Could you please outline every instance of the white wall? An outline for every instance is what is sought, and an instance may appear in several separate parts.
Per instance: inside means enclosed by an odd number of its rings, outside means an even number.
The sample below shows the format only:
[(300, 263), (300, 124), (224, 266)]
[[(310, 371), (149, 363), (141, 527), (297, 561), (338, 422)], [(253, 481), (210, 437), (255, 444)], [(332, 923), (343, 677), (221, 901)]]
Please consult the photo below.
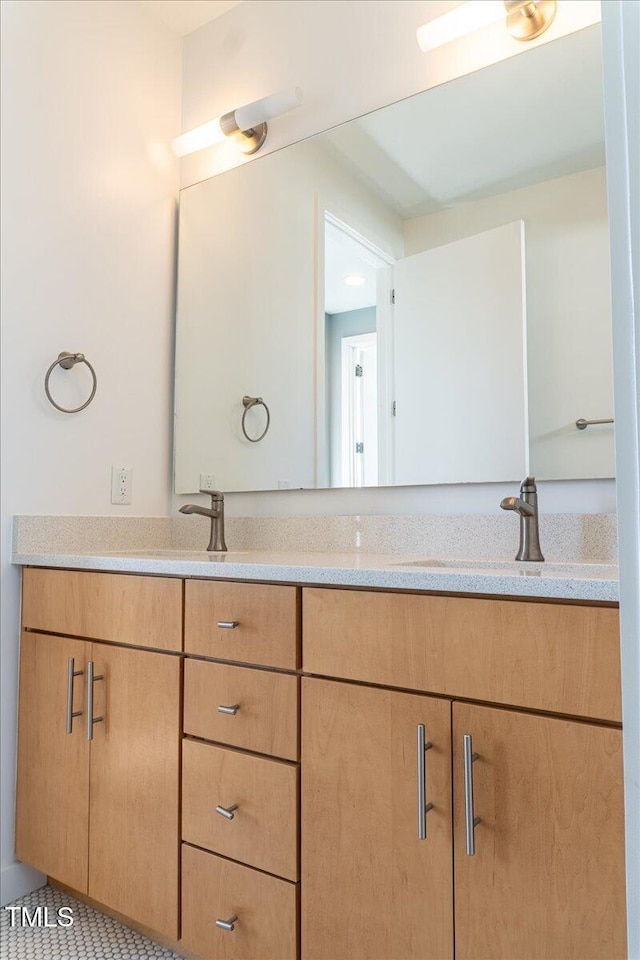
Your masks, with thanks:
[[(349, 4), (337, 0), (249, 0), (185, 38), (183, 82), (183, 131), (270, 92), (301, 85), (306, 99), (302, 107), (272, 122), (265, 150), (274, 150), (486, 64), (532, 49), (510, 38), (500, 23), (425, 56), (415, 42), (415, 27), (457, 5), (449, 0), (350, 0)], [(490, 512), (505, 493), (505, 484), (420, 487), (348, 491), (311, 491), (229, 495), (229, 515), (263, 514), (267, 515), (353, 513)], [(615, 483), (606, 481), (550, 482), (542, 486), (542, 509), (549, 511), (615, 512)], [(182, 185), (188, 185), (239, 163), (236, 150), (227, 145), (193, 155), (182, 162)], [(552, 27), (535, 44), (547, 42), (599, 19), (600, 3), (577, 0), (561, 4)]]
[(640, 960), (640, 770), (640, 71), (640, 4), (619, 0), (610, 0), (605, 6), (603, 22), (605, 109), (611, 231), (613, 334), (615, 372), (616, 456), (620, 495), (618, 523), (620, 569), (621, 637), (627, 874), (628, 960)]
[[(13, 866), (14, 750), (18, 643), (19, 573), (9, 564), (11, 516), (16, 513), (99, 514), (166, 514), (170, 475), (174, 226), (178, 170), (166, 147), (179, 126), (181, 43), (176, 35), (131, 0), (41, 0), (37, 3), (8, 0), (3, 4), (2, 43), (2, 231), (3, 336), (2, 347), (2, 738), (1, 853), (3, 902), (20, 894), (33, 879), (25, 869)], [(59, 414), (45, 401), (42, 383), (45, 370), (61, 350), (84, 351), (96, 368), (100, 384), (93, 404), (77, 417)], [(129, 508), (110, 506), (110, 466), (125, 463), (135, 469), (134, 502)], [(77, 391), (65, 389), (65, 382), (85, 380), (80, 369), (55, 377), (55, 389), (69, 402)]]
[(525, 242), (531, 470), (538, 478), (614, 477), (614, 456), (614, 432), (611, 426), (592, 427), (580, 432), (575, 427), (576, 418), (595, 419), (613, 417), (612, 355), (608, 218), (605, 168), (600, 167), (405, 221), (407, 255), (492, 229), (520, 218), (525, 221)]

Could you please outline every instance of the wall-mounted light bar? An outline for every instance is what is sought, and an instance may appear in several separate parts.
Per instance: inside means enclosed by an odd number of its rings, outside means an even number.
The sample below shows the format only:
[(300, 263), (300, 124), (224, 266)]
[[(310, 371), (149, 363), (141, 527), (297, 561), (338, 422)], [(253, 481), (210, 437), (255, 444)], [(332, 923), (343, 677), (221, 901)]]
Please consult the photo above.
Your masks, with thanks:
[(300, 87), (293, 90), (276, 93), (232, 111), (199, 126), (177, 137), (172, 143), (172, 149), (177, 156), (182, 157), (222, 142), (227, 138), (233, 138), (241, 151), (250, 154), (255, 153), (264, 143), (267, 133), (267, 122), (299, 106), (303, 99)]
[(517, 40), (531, 40), (543, 33), (551, 24), (555, 16), (557, 8), (556, 0), (469, 0), (453, 10), (419, 27), (417, 31), (417, 41), (422, 51), (426, 52), (447, 44), (477, 30), (503, 20), (509, 33)]

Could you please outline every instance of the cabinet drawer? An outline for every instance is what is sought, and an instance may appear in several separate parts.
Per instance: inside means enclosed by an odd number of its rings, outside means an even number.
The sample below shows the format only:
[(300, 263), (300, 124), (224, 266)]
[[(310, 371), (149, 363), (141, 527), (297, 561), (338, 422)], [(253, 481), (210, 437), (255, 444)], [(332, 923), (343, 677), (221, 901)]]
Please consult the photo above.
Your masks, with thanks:
[(445, 597), (309, 588), (303, 591), (304, 650), (303, 667), (306, 672), (431, 692), (456, 697), (520, 706), (546, 711), (617, 721), (621, 719), (618, 609), (552, 603)]
[[(184, 733), (189, 735), (291, 760), (298, 760), (298, 725), (299, 679), (295, 676), (188, 659), (185, 663), (184, 692)], [(234, 714), (219, 711), (220, 706), (239, 707)]]
[[(182, 854), (182, 944), (186, 949), (211, 960), (295, 960), (297, 953), (297, 885), (259, 872), (183, 844)], [(235, 917), (233, 931), (216, 928), (216, 920), (228, 921)]]
[[(298, 767), (282, 761), (267, 759), (195, 741), (183, 740), (182, 839), (188, 842), (293, 881), (298, 879), (297, 821), (298, 793)], [(215, 811), (218, 805), (226, 809), (237, 806), (230, 819)]]
[(178, 579), (36, 568), (26, 568), (23, 573), (23, 626), (30, 629), (176, 651), (182, 650), (182, 581)]
[(299, 605), (297, 588), (287, 586), (194, 580), (186, 582), (185, 608), (185, 651), (199, 655), (234, 661), (258, 664), (285, 669), (297, 669), (299, 665)]

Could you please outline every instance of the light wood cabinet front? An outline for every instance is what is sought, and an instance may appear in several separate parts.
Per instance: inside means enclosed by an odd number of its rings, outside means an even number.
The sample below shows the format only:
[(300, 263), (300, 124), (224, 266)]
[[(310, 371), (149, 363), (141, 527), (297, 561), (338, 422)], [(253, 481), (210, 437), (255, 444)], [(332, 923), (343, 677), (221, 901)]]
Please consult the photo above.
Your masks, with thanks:
[(96, 900), (175, 940), (178, 935), (180, 692), (180, 658), (126, 648), (92, 644), (95, 673), (104, 677), (94, 683), (94, 716), (105, 718), (95, 725), (91, 750), (89, 876), (89, 895)]
[(23, 608), (22, 621), (25, 628), (132, 645), (178, 651), (182, 651), (182, 581), (170, 578), (38, 568), (28, 568), (23, 571)]
[[(186, 949), (211, 960), (297, 960), (297, 885), (296, 885), (183, 844), (182, 859), (182, 943)], [(225, 930), (216, 926), (216, 919), (225, 922), (233, 919), (233, 930)]]
[[(291, 760), (298, 759), (298, 695), (299, 679), (295, 676), (188, 659), (185, 663), (184, 727), (185, 734)], [(218, 707), (237, 708), (235, 713), (221, 712)]]
[(621, 719), (618, 609), (567, 604), (310, 588), (303, 589), (304, 671), (316, 674), (418, 690), (445, 695), (614, 721)]
[[(302, 960), (446, 960), (453, 956), (453, 899), (452, 878), (450, 702), (437, 699), (322, 680), (304, 678), (302, 693)], [(426, 739), (434, 745), (425, 753), (426, 773), (424, 781), (427, 802), (434, 805), (426, 815), (426, 839), (418, 839), (418, 724), (425, 727)]]
[(192, 580), (186, 582), (185, 605), (185, 652), (208, 657), (295, 670), (300, 665), (299, 650), (299, 593), (296, 587), (279, 585), (218, 581)]
[[(90, 744), (86, 737), (86, 714), (85, 683), (90, 644), (76, 640), (24, 632), (21, 639), (16, 824), (16, 854), (18, 858), (83, 893), (87, 892), (88, 853)], [(84, 674), (73, 678), (72, 710), (83, 714), (74, 718), (72, 734), (67, 733), (69, 659), (74, 658), (74, 668)]]
[[(186, 739), (183, 743), (182, 839), (200, 847), (293, 881), (298, 880), (298, 766), (283, 761), (261, 757)], [(227, 810), (234, 808), (227, 817), (216, 811), (217, 806)]]
[[(617, 960), (626, 957), (622, 742), (621, 731), (593, 725), (454, 702), (455, 872), (456, 957), (460, 960)], [(472, 763), (473, 811), (465, 806), (463, 736), (472, 735), (471, 747), (479, 758)], [(466, 853), (465, 816), (472, 813), (481, 819), (475, 829), (475, 855)]]

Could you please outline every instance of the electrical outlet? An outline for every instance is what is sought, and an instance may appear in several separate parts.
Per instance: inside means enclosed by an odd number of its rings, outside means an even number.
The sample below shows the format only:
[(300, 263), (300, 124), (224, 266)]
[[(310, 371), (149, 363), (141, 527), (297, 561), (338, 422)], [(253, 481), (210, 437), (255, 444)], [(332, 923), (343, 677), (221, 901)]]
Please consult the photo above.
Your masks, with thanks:
[(199, 488), (201, 490), (216, 490), (216, 484), (215, 475), (210, 473), (200, 473)]
[(124, 466), (119, 466), (113, 465), (111, 476), (111, 503), (117, 505), (130, 505), (132, 501), (133, 473), (133, 468)]

